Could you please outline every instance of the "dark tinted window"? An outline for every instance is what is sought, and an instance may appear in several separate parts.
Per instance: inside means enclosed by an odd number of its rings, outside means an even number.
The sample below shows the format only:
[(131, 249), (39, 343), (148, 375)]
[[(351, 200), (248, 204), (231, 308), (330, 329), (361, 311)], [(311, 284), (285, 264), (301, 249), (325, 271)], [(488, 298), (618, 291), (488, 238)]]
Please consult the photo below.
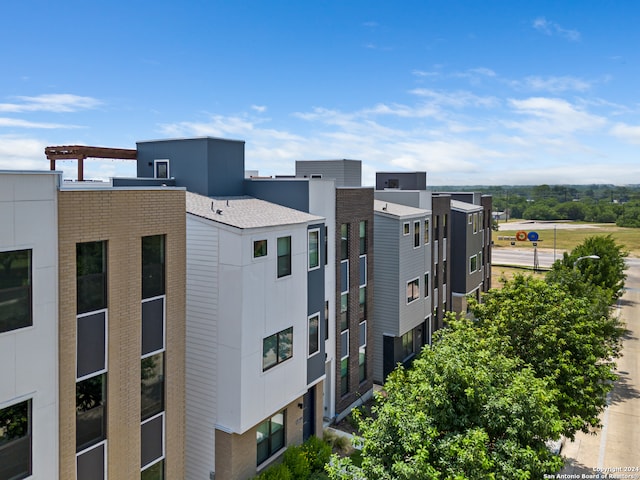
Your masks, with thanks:
[(0, 252), (0, 333), (32, 325), (31, 274), (31, 250), (23, 250), (19, 251)]
[(149, 298), (165, 294), (165, 235), (156, 235), (142, 238), (142, 299)]
[(107, 304), (107, 289), (106, 274), (107, 270), (106, 259), (106, 242), (88, 242), (76, 244), (77, 293), (77, 313), (80, 314), (106, 308)]

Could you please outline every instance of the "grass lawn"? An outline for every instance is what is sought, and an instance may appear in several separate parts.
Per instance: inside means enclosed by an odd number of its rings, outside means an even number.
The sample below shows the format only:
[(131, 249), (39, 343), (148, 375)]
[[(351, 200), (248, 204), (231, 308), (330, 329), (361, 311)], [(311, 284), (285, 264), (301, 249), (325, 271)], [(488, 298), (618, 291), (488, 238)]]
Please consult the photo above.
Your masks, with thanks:
[[(557, 228), (555, 231), (555, 247), (558, 252), (569, 251), (581, 243), (588, 237), (599, 235), (611, 235), (617, 243), (623, 246), (625, 250), (629, 251), (630, 256), (636, 257), (640, 257), (640, 228), (630, 228), (618, 227), (614, 224), (588, 224), (594, 226), (591, 228)], [(539, 235), (539, 239), (538, 248), (550, 249), (554, 249), (554, 229), (537, 229), (532, 224), (531, 230), (535, 230)], [(500, 232), (493, 232), (492, 237), (495, 247), (507, 246), (513, 248), (510, 240), (498, 240), (498, 237), (509, 236), (516, 236), (516, 230), (506, 230), (502, 223)], [(515, 241), (515, 247), (525, 247), (530, 248), (530, 241), (525, 241), (521, 242)]]
[(500, 279), (504, 278), (508, 280), (512, 279), (517, 274), (528, 275), (532, 275), (537, 278), (543, 279), (547, 271), (538, 271), (534, 272), (532, 268), (509, 267), (505, 266), (492, 266), (491, 279), (491, 284), (492, 288), (501, 288), (502, 284)]

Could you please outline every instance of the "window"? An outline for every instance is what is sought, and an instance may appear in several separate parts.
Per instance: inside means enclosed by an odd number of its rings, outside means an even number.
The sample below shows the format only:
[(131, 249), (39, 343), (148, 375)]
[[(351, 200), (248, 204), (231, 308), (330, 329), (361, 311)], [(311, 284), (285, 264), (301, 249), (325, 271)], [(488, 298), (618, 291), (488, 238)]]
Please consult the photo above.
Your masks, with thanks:
[(22, 479), (31, 475), (32, 465), (32, 400), (28, 400), (0, 409), (0, 479)]
[(468, 214), (468, 224), (471, 225), (473, 221), (473, 216), (472, 214)]
[(320, 264), (319, 251), (319, 229), (315, 229), (308, 232), (308, 268), (313, 269), (318, 268)]
[(76, 379), (82, 379), (96, 374), (105, 372), (107, 368), (107, 349), (106, 345), (107, 327), (107, 318), (106, 311), (102, 311), (94, 313), (82, 315), (76, 318)]
[(401, 336), (401, 342), (402, 340), (401, 353), (402, 359), (405, 360), (409, 357), (414, 353), (414, 347), (413, 330), (409, 330), (408, 332)]
[(472, 273), (476, 271), (477, 269), (477, 257), (478, 256), (474, 255), (469, 258), (469, 273)]
[(341, 333), (340, 338), (341, 357), (340, 368), (340, 374), (341, 396), (347, 394), (349, 389), (349, 371), (348, 365), (349, 359), (349, 330), (346, 330)]
[(326, 225), (324, 228), (324, 265), (326, 266), (328, 263), (328, 228)]
[(410, 231), (410, 226), (409, 222), (405, 222), (404, 224), (403, 222), (403, 235), (409, 235)]
[(425, 290), (424, 297), (427, 298), (429, 297), (429, 272), (426, 272), (424, 275), (424, 288)]
[(359, 252), (361, 256), (367, 253), (367, 221), (359, 221)]
[(80, 243), (76, 245), (77, 294), (77, 313), (80, 314), (103, 309), (107, 307), (107, 273), (106, 242), (100, 241), (94, 242)]
[(425, 219), (424, 226), (424, 243), (425, 245), (429, 243), (430, 233), (429, 235), (429, 230), (430, 224), (429, 219)]
[(421, 222), (418, 221), (414, 222), (414, 248), (416, 248), (420, 247), (420, 223)]
[(84, 451), (77, 454), (76, 461), (76, 480), (102, 480), (106, 479), (106, 467), (105, 463), (106, 453), (106, 443), (104, 441)]
[(273, 416), (259, 425), (256, 432), (257, 448), (257, 465), (259, 465), (275, 454), (285, 446), (285, 410)]
[(168, 179), (169, 177), (169, 160), (154, 160), (154, 174), (155, 178)]
[(106, 439), (106, 374), (104, 373), (76, 383), (76, 451), (79, 452)]
[(309, 357), (319, 352), (320, 340), (320, 333), (319, 329), (320, 325), (320, 317), (319, 313), (318, 313), (308, 318), (308, 355)]
[(256, 258), (263, 257), (267, 255), (267, 240), (265, 239), (263, 240), (258, 240), (253, 242), (253, 257)]
[(141, 480), (162, 480), (165, 478), (164, 473), (164, 458), (158, 462), (153, 464), (141, 472)]
[(362, 316), (366, 317), (366, 290), (367, 290), (366, 286), (363, 286), (359, 288), (359, 306), (360, 310), (359, 310)]
[(164, 380), (165, 376), (164, 361), (164, 351), (157, 354), (143, 358), (141, 361), (141, 419), (145, 420), (164, 411), (165, 395), (165, 385)]
[(324, 321), (325, 333), (324, 340), (328, 340), (329, 338), (329, 302), (325, 300), (325, 307), (324, 314), (325, 312)]
[(349, 257), (349, 224), (341, 224), (341, 243), (340, 248), (341, 256), (341, 260), (347, 260)]
[(349, 320), (349, 308), (348, 310), (349, 294), (344, 292), (341, 296), (341, 307), (340, 311), (341, 315), (341, 327), (340, 331), (343, 331), (348, 328)]
[(473, 216), (473, 232), (475, 235), (478, 231), (478, 213), (474, 213)]
[(367, 255), (361, 255), (359, 258), (359, 282), (360, 280), (359, 286), (366, 286), (367, 282)]
[(483, 265), (483, 253), (481, 250), (478, 254), (478, 265), (480, 269)]
[(141, 423), (141, 429), (140, 447), (141, 455), (141, 468), (146, 470), (146, 468), (164, 458), (164, 421), (165, 417), (163, 412)]
[(448, 220), (448, 216), (446, 213), (443, 217), (443, 238), (447, 238), (447, 233), (448, 229), (447, 226)]
[(278, 364), (283, 362), (292, 357), (293, 351), (292, 347), (293, 339), (293, 326), (263, 339), (263, 372), (273, 367)]
[(359, 324), (359, 382), (362, 382), (366, 380), (366, 347), (367, 343), (366, 339), (367, 333), (367, 323), (368, 322), (364, 321)]
[(151, 300), (142, 301), (142, 346), (141, 355), (146, 356), (153, 353), (156, 353), (165, 349), (165, 298), (162, 297)]
[(417, 278), (408, 282), (407, 283), (407, 304), (408, 304), (420, 298), (419, 279)]
[(340, 281), (341, 293), (346, 293), (349, 289), (349, 260), (342, 260), (340, 266)]
[(291, 235), (286, 237), (281, 237), (277, 239), (277, 277), (280, 278), (286, 276), (291, 275)]
[(31, 250), (22, 250), (18, 251), (0, 252), (0, 333), (1, 333), (33, 325), (32, 316), (32, 281)]
[(165, 236), (162, 235), (142, 237), (142, 298), (144, 299), (159, 296), (165, 294)]

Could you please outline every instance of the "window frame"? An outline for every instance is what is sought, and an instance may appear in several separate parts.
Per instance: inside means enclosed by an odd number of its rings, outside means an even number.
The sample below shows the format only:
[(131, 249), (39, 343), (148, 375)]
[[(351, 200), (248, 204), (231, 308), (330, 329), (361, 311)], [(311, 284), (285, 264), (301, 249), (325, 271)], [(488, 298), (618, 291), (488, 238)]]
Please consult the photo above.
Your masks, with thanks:
[(410, 233), (410, 222), (403, 222), (403, 228), (402, 233), (403, 231), (403, 236), (408, 236)]
[(75, 453), (75, 468), (76, 480), (78, 477), (78, 457), (94, 449), (96, 449), (103, 445), (104, 449), (103, 462), (103, 466), (104, 478), (107, 479), (108, 478), (107, 474), (107, 470), (108, 460), (107, 462), (108, 454), (108, 450), (107, 452), (108, 447), (107, 440), (105, 439), (80, 451)]
[(140, 426), (141, 431), (140, 446), (142, 450), (142, 429), (144, 425), (153, 421), (162, 416), (162, 451), (161, 456), (146, 464), (141, 466), (140, 472), (142, 472), (148, 468), (165, 459), (166, 457), (166, 411), (163, 410), (157, 414), (150, 417), (146, 419), (141, 421)]
[[(170, 171), (170, 160), (168, 159), (154, 159), (154, 178), (157, 179), (169, 179), (171, 178)], [(159, 176), (158, 174), (158, 170), (160, 165), (166, 165), (166, 176)]]
[(421, 221), (417, 220), (413, 222), (414, 238), (414, 244), (413, 248), (415, 249), (420, 248), (421, 244), (420, 239)]
[[(472, 274), (479, 270), (478, 269), (477, 255), (471, 255), (469, 258), (469, 274)], [(475, 263), (475, 269), (472, 268), (474, 263)]]
[[(320, 320), (320, 312), (317, 312), (307, 317), (307, 332), (308, 344), (307, 353), (308, 359), (320, 353), (320, 329), (321, 325)], [(311, 323), (313, 319), (317, 319), (315, 337), (316, 348), (313, 352), (311, 351), (312, 339), (312, 328)]]
[(429, 298), (430, 296), (430, 273), (428, 270), (424, 275), (425, 293), (424, 298)]
[[(266, 257), (268, 257), (268, 239), (256, 239), (258, 240), (253, 240), (253, 259), (258, 259)], [(256, 244), (260, 243), (264, 241), (264, 253), (259, 255), (256, 255), (257, 250), (256, 249)]]
[[(320, 241), (321, 237), (319, 228), (315, 228), (307, 230), (307, 237), (308, 253), (307, 257), (308, 261), (308, 270), (312, 271), (320, 268), (321, 262)], [(316, 238), (315, 247), (316, 256), (315, 265), (312, 264), (312, 237), (315, 233)]]
[[(266, 463), (275, 456), (287, 446), (287, 437), (286, 433), (287, 427), (287, 418), (286, 409), (271, 415), (271, 416), (262, 422), (260, 422), (256, 428), (256, 460), (257, 468)], [(265, 438), (259, 442), (257, 437), (260, 428), (263, 424), (267, 423), (269, 432)], [(268, 455), (262, 459), (258, 458), (259, 448), (258, 450), (258, 445), (264, 442), (267, 442), (267, 447)], [(282, 445), (273, 445), (272, 440), (274, 437), (274, 433), (281, 431), (283, 432)], [(278, 415), (282, 415), (282, 425), (280, 430), (274, 431), (272, 427), (274, 423), (274, 418)]]
[[(278, 279), (287, 277), (292, 275), (292, 235), (286, 235), (281, 237), (277, 237), (276, 245), (277, 249), (277, 277)], [(284, 254), (280, 254), (280, 241), (288, 239), (288, 251)], [(287, 268), (285, 273), (281, 273), (281, 259), (286, 259)]]
[[(108, 240), (96, 240), (98, 241), (81, 242), (75, 243), (76, 249), (76, 315), (99, 311), (108, 308), (109, 299), (108, 286)], [(104, 303), (95, 308), (80, 309), (78, 304), (80, 296), (80, 279), (91, 275), (102, 275), (103, 279), (103, 286), (102, 291)], [(82, 245), (86, 245), (88, 244), (102, 244), (102, 250), (101, 254), (102, 258), (102, 272), (96, 273), (92, 273), (81, 275), (78, 274), (80, 256), (77, 249)], [(94, 308), (94, 305), (89, 306)]]
[(430, 220), (427, 218), (425, 218), (424, 223), (424, 237), (423, 241), (424, 245), (428, 245), (430, 242)]
[[(167, 270), (166, 265), (166, 253), (167, 249), (166, 234), (158, 234), (160, 235), (142, 236), (141, 239), (141, 288), (142, 294), (141, 296), (143, 300), (154, 298), (166, 295), (166, 274)], [(145, 263), (145, 240), (152, 240), (154, 239), (160, 239), (161, 260), (159, 264), (149, 262)], [(145, 268), (150, 265), (160, 265), (162, 270), (161, 275), (161, 289), (157, 291), (149, 288), (148, 280), (145, 280), (151, 277), (145, 274)], [(147, 283), (147, 287), (145, 290), (145, 283)], [(152, 290), (150, 294), (147, 290)]]
[[(75, 343), (76, 347), (75, 362), (75, 382), (80, 382), (95, 376), (107, 373), (108, 369), (108, 362), (109, 358), (108, 353), (109, 337), (108, 339), (109, 331), (109, 327), (108, 308), (76, 315), (76, 328)], [(79, 339), (78, 332), (78, 319), (85, 317), (96, 315), (102, 313), (104, 313), (104, 357), (104, 368), (79, 377), (77, 376), (78, 368), (78, 343)]]
[[(291, 326), (268, 336), (263, 338), (262, 357), (262, 372), (266, 372), (279, 365), (293, 358), (293, 326)], [(264, 345), (265, 341), (272, 337), (276, 337), (275, 359), (275, 363), (270, 364), (265, 367), (265, 362), (264, 364), (265, 356)], [(286, 358), (281, 359), (280, 356), (280, 337), (285, 335), (290, 329), (291, 333), (291, 346), (289, 354)]]
[(19, 474), (25, 476), (13, 477), (11, 478), (30, 478), (33, 473), (33, 397), (23, 397), (12, 403), (1, 408), (0, 411), (19, 406), (26, 403), (27, 415), (26, 434), (15, 438), (10, 439), (3, 443), (3, 448), (8, 448), (7, 445), (13, 444), (14, 446), (20, 442), (27, 440), (29, 445), (28, 451), (27, 470), (26, 472), (22, 472)]
[[(420, 299), (420, 279), (421, 278), (417, 277), (413, 279), (406, 282), (406, 291), (407, 295), (406, 296), (407, 300), (406, 304), (408, 305)], [(409, 291), (410, 285), (411, 285), (412, 294), (413, 295), (409, 296)], [(414, 294), (417, 290), (417, 296)], [(416, 283), (416, 285), (412, 285), (410, 284)]]
[[(25, 290), (27, 294), (27, 323), (20, 323), (19, 326), (13, 326), (10, 328), (0, 330), (0, 336), (4, 333), (11, 332), (25, 328), (33, 327), (33, 249), (21, 249), (19, 250), (8, 250), (0, 252), (0, 257), (4, 254), (14, 254), (26, 252), (27, 268), (27, 285), (23, 285), (16, 287), (12, 287), (0, 288), (0, 292), (12, 290)], [(25, 280), (21, 279), (21, 283)]]

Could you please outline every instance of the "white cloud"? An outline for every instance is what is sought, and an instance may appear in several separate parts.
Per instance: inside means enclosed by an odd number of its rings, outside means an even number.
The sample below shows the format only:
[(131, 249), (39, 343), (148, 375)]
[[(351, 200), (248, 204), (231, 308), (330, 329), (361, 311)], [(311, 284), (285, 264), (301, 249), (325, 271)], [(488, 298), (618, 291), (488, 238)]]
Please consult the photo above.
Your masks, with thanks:
[(622, 123), (618, 123), (611, 128), (610, 133), (614, 136), (622, 139), (629, 143), (636, 144), (640, 144), (640, 126), (636, 125), (636, 126), (629, 125)]
[(555, 22), (549, 21), (544, 17), (537, 17), (532, 23), (533, 28), (549, 36), (558, 35), (571, 41), (579, 41), (582, 35), (577, 30), (565, 29)]
[(251, 109), (259, 113), (263, 113), (267, 111), (267, 107), (262, 105), (253, 105), (252, 104)]
[(509, 82), (511, 86), (517, 89), (523, 89), (535, 91), (547, 91), (553, 93), (560, 93), (568, 91), (575, 91), (584, 92), (590, 90), (593, 85), (589, 82), (579, 78), (568, 76), (552, 76), (548, 77), (534, 76), (530, 76), (520, 80)]
[(509, 104), (517, 114), (531, 118), (522, 122), (507, 120), (503, 122), (508, 128), (517, 129), (533, 136), (549, 136), (567, 135), (582, 131), (591, 131), (603, 127), (607, 122), (605, 118), (593, 115), (574, 106), (566, 100), (558, 98), (532, 97), (524, 100), (510, 99)]
[(51, 123), (34, 122), (23, 120), (4, 117), (0, 117), (0, 127), (17, 127), (22, 128), (45, 129), (51, 129), (74, 128), (83, 128), (79, 126)]
[(0, 169), (17, 170), (40, 170), (49, 168), (49, 164), (44, 154), (46, 143), (38, 139), (7, 135), (0, 135)]
[(52, 112), (74, 112), (80, 110), (92, 109), (103, 104), (98, 100), (91, 97), (81, 96), (70, 94), (45, 94), (37, 96), (21, 96), (13, 97), (19, 102), (11, 103), (0, 103), (0, 112), (8, 112), (15, 113), (41, 111)]
[(455, 108), (474, 107), (490, 108), (499, 105), (499, 101), (496, 97), (490, 96), (479, 96), (467, 91), (437, 91), (430, 89), (421, 88), (411, 90), (409, 93), (429, 100), (432, 105), (437, 105), (441, 107), (451, 107)]

